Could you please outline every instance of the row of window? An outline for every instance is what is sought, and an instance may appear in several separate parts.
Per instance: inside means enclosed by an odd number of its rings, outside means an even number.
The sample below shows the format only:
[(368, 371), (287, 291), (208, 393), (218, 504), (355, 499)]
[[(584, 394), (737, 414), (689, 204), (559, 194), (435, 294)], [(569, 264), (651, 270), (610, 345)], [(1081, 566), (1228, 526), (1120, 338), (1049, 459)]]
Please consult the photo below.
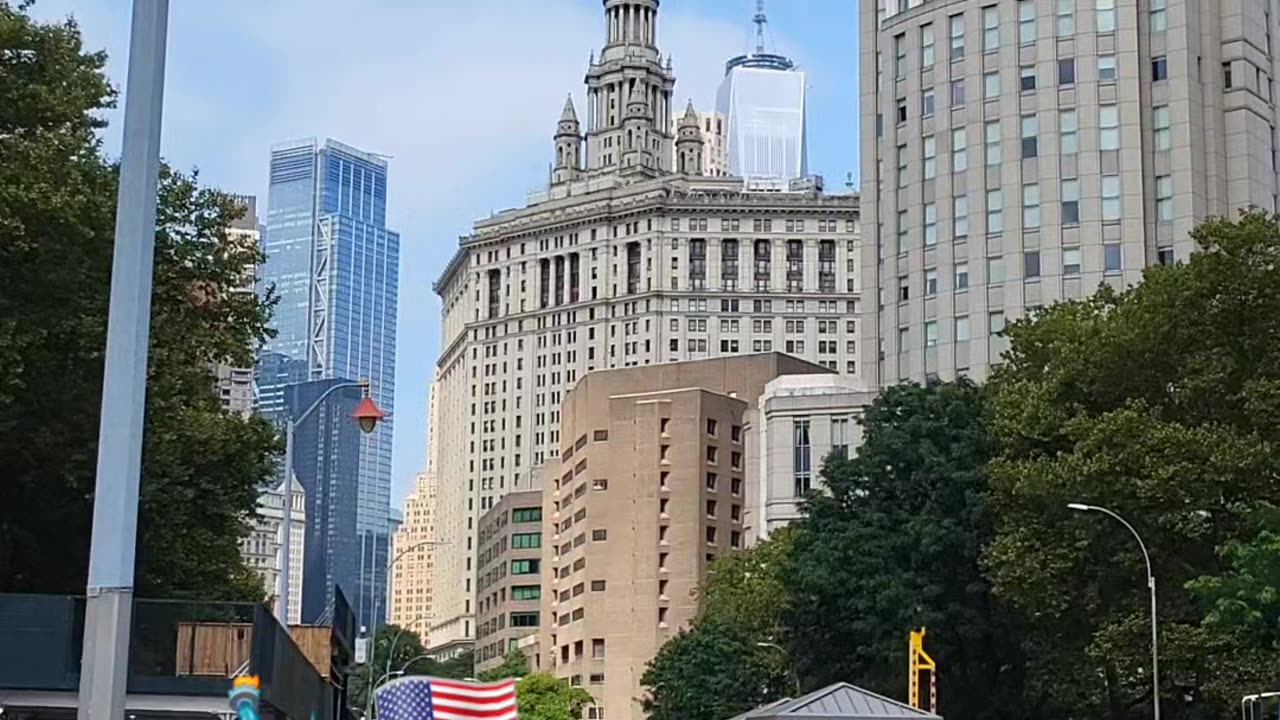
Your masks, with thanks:
[[(1082, 249), (1078, 247), (1062, 249), (1062, 277), (1078, 277), (1083, 271)], [(1102, 269), (1106, 273), (1121, 272), (1123, 263), (1121, 243), (1104, 243)], [(1042, 277), (1041, 251), (1037, 250), (1023, 252), (1023, 279), (1031, 280)], [(1007, 280), (1004, 257), (987, 258), (986, 269), (987, 283), (998, 283)], [(924, 297), (935, 297), (939, 291), (939, 275), (936, 267), (924, 270), (922, 291)], [(970, 284), (969, 262), (960, 262), (954, 266), (953, 289), (957, 291), (966, 290)], [(899, 276), (898, 287), (898, 300), (903, 303), (913, 298), (912, 285), (908, 276)]]

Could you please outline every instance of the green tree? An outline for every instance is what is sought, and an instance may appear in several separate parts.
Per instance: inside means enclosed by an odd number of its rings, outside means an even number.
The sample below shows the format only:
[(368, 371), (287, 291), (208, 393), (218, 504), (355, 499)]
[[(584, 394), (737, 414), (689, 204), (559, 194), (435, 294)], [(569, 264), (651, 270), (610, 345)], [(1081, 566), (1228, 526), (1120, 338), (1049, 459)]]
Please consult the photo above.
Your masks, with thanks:
[[(104, 54), (85, 52), (75, 23), (43, 24), (30, 19), (26, 5), (0, 0), (0, 364), (0, 452), (6, 459), (5, 481), (0, 484), (0, 592), (81, 593), (86, 578), (111, 263), (117, 169), (103, 159), (97, 132), (115, 97), (103, 73)], [(199, 186), (195, 177), (163, 170), (159, 191), (152, 323), (140, 505), (136, 585), (139, 596), (261, 600), (265, 592), (239, 559), (239, 543), (256, 506), (258, 486), (272, 476), (279, 436), (265, 421), (225, 414), (215, 393), (211, 365), (222, 361), (250, 365), (254, 348), (266, 336), (270, 302), (239, 291), (246, 269), (261, 261), (258, 248), (227, 243), (226, 228), (241, 211), (227, 195)]]
[(594, 702), (592, 697), (585, 689), (570, 686), (565, 680), (557, 678), (547, 673), (532, 673), (524, 676), (516, 682), (517, 707), (520, 720), (579, 720), (582, 715), (582, 710)]
[(779, 621), (790, 596), (782, 574), (783, 568), (792, 550), (792, 534), (790, 528), (782, 528), (772, 533), (767, 539), (739, 552), (720, 556), (709, 567), (707, 577), (699, 590), (699, 617), (714, 617), (754, 630), (765, 640), (776, 641), (781, 630)]
[(518, 651), (512, 651), (505, 656), (502, 664), (496, 667), (478, 674), (477, 679), (488, 682), (511, 678), (519, 678), (527, 675), (530, 671), (528, 659), (524, 654)]
[(1125, 528), (1106, 517), (1067, 512), (1067, 502), (1085, 502), (1119, 511), (1137, 528), (1150, 550), (1160, 598), (1162, 709), (1167, 718), (1222, 717), (1245, 692), (1280, 680), (1273, 663), (1254, 662), (1267, 636), (1224, 633), (1221, 624), (1206, 623), (1205, 598), (1187, 589), (1191, 582), (1212, 596), (1215, 588), (1235, 592), (1237, 574), (1255, 572), (1241, 542), (1269, 543), (1255, 523), (1259, 501), (1278, 497), (1280, 424), (1280, 227), (1272, 216), (1251, 211), (1234, 222), (1218, 219), (1205, 222), (1192, 234), (1200, 250), (1185, 264), (1148, 270), (1141, 284), (1119, 293), (1106, 288), (1088, 300), (1053, 306), (1034, 321), (1012, 325), (1007, 363), (994, 377), (994, 431), (999, 447), (992, 473), (992, 506), (998, 514), (998, 531), (986, 559), (999, 595), (1020, 609), (1028, 621), (1023, 638), (1031, 658), (1029, 686), (1065, 714), (1119, 719), (1148, 715), (1151, 702), (1147, 596), (1143, 559)]
[(991, 454), (988, 403), (983, 389), (967, 381), (927, 386), (905, 385), (888, 389), (866, 410), (864, 441), (853, 459), (829, 459), (823, 470), (826, 492), (814, 493), (805, 504), (804, 517), (794, 525), (793, 548), (783, 574), (791, 599), (784, 615), (785, 636), (798, 657), (801, 676), (810, 689), (844, 679), (893, 697), (906, 697), (908, 631), (922, 627), (928, 628), (927, 650), (938, 664), (941, 711), (950, 716), (970, 718), (1035, 717), (1035, 699), (1022, 695), (1022, 660), (1011, 615), (994, 600), (979, 563), (984, 543), (992, 536), (991, 518), (984, 499), (987, 483), (985, 466)]

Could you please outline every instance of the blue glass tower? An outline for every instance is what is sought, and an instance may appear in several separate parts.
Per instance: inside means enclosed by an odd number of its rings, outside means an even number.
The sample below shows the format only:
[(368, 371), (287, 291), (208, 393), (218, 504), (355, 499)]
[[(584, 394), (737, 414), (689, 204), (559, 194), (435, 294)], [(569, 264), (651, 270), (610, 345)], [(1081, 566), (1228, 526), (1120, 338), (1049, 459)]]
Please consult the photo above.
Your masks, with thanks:
[[(273, 147), (263, 248), (267, 258), (261, 272), (261, 293), (273, 289), (278, 300), (272, 323), (277, 333), (261, 350), (257, 378), (259, 412), (278, 418), (306, 407), (292, 407), (306, 391), (286, 390), (295, 384), (331, 380), (369, 380), (373, 399), (388, 415), (394, 411), (396, 332), (400, 235), (386, 227), (387, 165), (385, 159), (330, 140), (307, 140)], [(333, 505), (309, 509), (308, 518), (326, 518), (331, 529), (354, 527), (355, 537), (319, 537), (309, 527), (304, 565), (313, 569), (323, 553), (328, 574), (341, 586), (358, 613), (358, 624), (371, 628), (385, 616), (389, 530), (392, 438), (390, 419), (357, 442), (309, 443), (310, 452), (338, 453), (334, 456), (295, 459), (295, 469), (308, 466), (314, 488), (298, 473), (311, 498)], [(317, 608), (327, 608), (331, 586), (322, 600), (305, 594), (323, 589), (304, 574), (303, 622), (318, 620)], [(326, 474), (348, 474), (355, 468), (354, 482)]]

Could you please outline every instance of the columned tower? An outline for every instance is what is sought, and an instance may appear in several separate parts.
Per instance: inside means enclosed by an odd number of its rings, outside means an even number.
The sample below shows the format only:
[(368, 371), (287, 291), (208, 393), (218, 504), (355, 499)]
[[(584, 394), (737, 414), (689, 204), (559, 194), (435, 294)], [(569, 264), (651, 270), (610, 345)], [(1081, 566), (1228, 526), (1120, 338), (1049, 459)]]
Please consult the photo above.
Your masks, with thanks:
[(615, 172), (623, 168), (628, 149), (626, 142), (627, 128), (631, 129), (634, 144), (637, 118), (631, 111), (642, 102), (646, 107), (641, 134), (645, 143), (644, 152), (652, 155), (650, 167), (661, 173), (670, 172), (673, 138), (670, 131), (672, 114), (671, 101), (675, 80), (669, 59), (665, 67), (656, 43), (659, 0), (604, 0), (606, 41), (598, 59), (593, 56), (585, 81), (587, 85), (587, 171), (591, 174)]
[(703, 174), (704, 141), (699, 123), (699, 116), (690, 100), (685, 113), (680, 122), (676, 142), (677, 165), (675, 172), (686, 175), (698, 176)]
[(581, 176), (581, 164), (580, 160), (582, 143), (579, 122), (571, 95), (566, 101), (554, 138), (555, 142), (555, 161), (552, 180), (553, 184), (559, 184), (576, 179)]

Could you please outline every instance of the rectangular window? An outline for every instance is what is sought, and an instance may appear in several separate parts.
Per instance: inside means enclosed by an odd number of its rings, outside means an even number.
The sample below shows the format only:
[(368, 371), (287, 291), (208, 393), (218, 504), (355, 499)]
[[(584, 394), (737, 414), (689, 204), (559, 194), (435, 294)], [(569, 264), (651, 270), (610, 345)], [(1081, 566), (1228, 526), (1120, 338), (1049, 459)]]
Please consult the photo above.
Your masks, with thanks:
[(984, 52), (992, 52), (997, 50), (1000, 44), (999, 27), (999, 17), (998, 6), (985, 6), (982, 11), (983, 15), (983, 48)]
[(935, 96), (932, 88), (927, 88), (922, 93), (922, 102), (921, 111), (922, 117), (928, 117), (934, 115), (935, 111)]
[[(897, 170), (898, 182), (898, 187), (903, 188), (907, 186), (908, 174), (908, 159), (907, 146), (903, 144), (897, 146), (897, 154), (898, 166)], [(757, 257), (761, 246), (757, 245)], [(757, 264), (757, 273), (759, 273), (761, 268)]]
[(950, 58), (953, 62), (963, 58), (965, 51), (964, 28), (964, 18), (962, 14), (950, 15), (949, 22)]
[(971, 334), (969, 316), (960, 316), (955, 319), (955, 342), (965, 342), (970, 340)]
[(1169, 222), (1173, 220), (1173, 181), (1171, 175), (1156, 176), (1156, 212), (1157, 220), (1161, 222)]
[(1169, 150), (1171, 147), (1171, 132), (1169, 106), (1164, 105), (1153, 108), (1153, 115), (1154, 141), (1156, 150)]
[(1074, 58), (1068, 58), (1058, 60), (1058, 82), (1059, 86), (1070, 86), (1074, 84), (1075, 80), (1075, 63)]
[(951, 215), (953, 227), (952, 228), (951, 237), (956, 238), (964, 238), (969, 236), (969, 195), (958, 195), (951, 199)]
[(987, 281), (989, 284), (1000, 283), (1006, 281), (1006, 276), (1003, 257), (995, 257), (987, 259)]
[(1096, 29), (1098, 33), (1110, 33), (1115, 31), (1116, 27), (1116, 0), (1096, 0)]
[(1168, 65), (1167, 56), (1157, 56), (1152, 59), (1151, 65), (1152, 69), (1152, 82), (1167, 80), (1168, 76)]
[(1233, 81), (1232, 66), (1231, 62), (1224, 62), (1223, 67), (1224, 88), (1229, 89), (1233, 88)]
[(936, 141), (934, 136), (923, 137), (923, 176), (925, 180), (936, 178)]
[(956, 263), (955, 270), (955, 290), (964, 290), (968, 288), (969, 284), (969, 271), (967, 263)]
[(1117, 78), (1117, 60), (1115, 54), (1100, 54), (1098, 57), (1098, 78), (1099, 82), (1115, 82)]
[(922, 26), (920, 30), (921, 44), (921, 67), (926, 68), (933, 67), (935, 60), (935, 47), (934, 28), (931, 22)]
[(937, 241), (937, 212), (935, 203), (927, 203), (924, 207), (924, 244), (926, 247), (936, 245)]
[(989, 319), (988, 330), (990, 335), (996, 335), (1003, 332), (1005, 326), (1004, 315), (1002, 311), (995, 311), (988, 314)]
[(906, 123), (908, 118), (907, 102), (904, 98), (897, 101), (896, 116), (896, 122), (900, 125)]
[(1149, 4), (1150, 20), (1150, 31), (1154, 33), (1166, 31), (1168, 26), (1167, 9), (1167, 0), (1150, 0)]
[(1176, 259), (1173, 247), (1163, 247), (1157, 249), (1157, 261), (1160, 266), (1169, 266), (1174, 264)]
[(1101, 179), (1102, 211), (1102, 220), (1107, 221), (1119, 221), (1121, 214), (1120, 179), (1118, 175), (1103, 175)]
[[(831, 422), (832, 452), (838, 457), (844, 458), (848, 457), (849, 433), (849, 422), (848, 418), (838, 417), (832, 417)], [(737, 520), (739, 516), (735, 515), (732, 519)], [(739, 506), (734, 506), (735, 512)]]
[(511, 547), (514, 549), (529, 549), (541, 547), (541, 532), (534, 532), (532, 533), (514, 533), (511, 537)]
[(927, 321), (925, 324), (925, 347), (936, 347), (938, 343), (938, 325), (937, 321)]
[(1035, 229), (1040, 227), (1041, 223), (1039, 186), (1035, 183), (1023, 184), (1023, 202), (1022, 225), (1023, 229)]
[(1036, 15), (1035, 0), (1018, 0), (1018, 32), (1020, 45), (1033, 45), (1036, 41)]
[(593, 529), (591, 534), (593, 542), (600, 542), (607, 541), (607, 529), (600, 528), (602, 529)]
[(1078, 276), (1081, 272), (1081, 248), (1063, 248), (1063, 268), (1062, 272), (1065, 277), (1069, 277)]
[(1001, 190), (997, 189), (988, 191), (986, 195), (986, 225), (988, 234), (998, 234), (1003, 231), (1002, 212), (1003, 199)]
[(519, 559), (515, 560), (511, 560), (510, 565), (511, 574), (515, 575), (526, 574), (538, 574), (540, 567), (540, 560), (536, 559)]
[(1066, 225), (1076, 225), (1080, 222), (1079, 201), (1079, 182), (1075, 179), (1062, 180), (1061, 189), (1062, 223)]
[(513, 586), (511, 590), (511, 600), (536, 600), (541, 598), (541, 587), (537, 585), (526, 585), (524, 586)]
[(1122, 271), (1122, 256), (1121, 245), (1118, 243), (1103, 243), (1104, 259), (1104, 271), (1109, 273)]
[(1001, 134), (999, 121), (989, 121), (984, 124), (984, 147), (985, 161), (988, 166), (1001, 164)]
[(1021, 154), (1023, 159), (1034, 158), (1038, 157), (1038, 118), (1034, 115), (1028, 115), (1021, 118)]
[(950, 81), (950, 106), (954, 108), (964, 105), (965, 99), (965, 87), (963, 78)]
[(1037, 84), (1036, 69), (1034, 65), (1020, 67), (1020, 83), (1019, 87), (1021, 92), (1026, 92), (1035, 91)]
[(1057, 0), (1056, 17), (1056, 28), (1058, 37), (1068, 37), (1075, 34), (1075, 27), (1074, 8), (1076, 0)]
[(810, 491), (812, 482), (812, 450), (810, 440), (810, 420), (806, 418), (795, 418), (793, 422), (793, 482), (794, 496), (799, 497), (803, 496)]
[(907, 46), (905, 33), (896, 35), (894, 39), (895, 57), (895, 71), (897, 79), (901, 80), (906, 77), (907, 69)]
[(1059, 121), (1060, 155), (1075, 155), (1078, 151), (1078, 115), (1076, 110), (1060, 110)]
[(1024, 278), (1029, 279), (1037, 278), (1041, 276), (1040, 255), (1039, 251), (1024, 251), (1024, 270), (1023, 274)]
[(952, 172), (962, 172), (967, 170), (967, 148), (966, 131), (964, 127), (952, 130), (951, 137), (951, 158)]
[(1113, 150), (1118, 150), (1120, 146), (1118, 104), (1100, 105), (1099, 112), (1099, 129), (1100, 149), (1104, 151)]
[(984, 99), (995, 99), (999, 97), (1000, 93), (1000, 77), (998, 71), (993, 71), (984, 74), (983, 78), (984, 82)]
[(908, 231), (909, 233), (909, 219), (907, 210), (899, 210), (896, 227), (897, 229), (898, 253), (906, 252), (909, 244)]
[(938, 291), (938, 276), (937, 271), (933, 269), (925, 270), (925, 296), (927, 297), (936, 296)]
[(511, 511), (511, 522), (515, 523), (538, 522), (542, 521), (542, 510), (540, 507), (516, 508)]

